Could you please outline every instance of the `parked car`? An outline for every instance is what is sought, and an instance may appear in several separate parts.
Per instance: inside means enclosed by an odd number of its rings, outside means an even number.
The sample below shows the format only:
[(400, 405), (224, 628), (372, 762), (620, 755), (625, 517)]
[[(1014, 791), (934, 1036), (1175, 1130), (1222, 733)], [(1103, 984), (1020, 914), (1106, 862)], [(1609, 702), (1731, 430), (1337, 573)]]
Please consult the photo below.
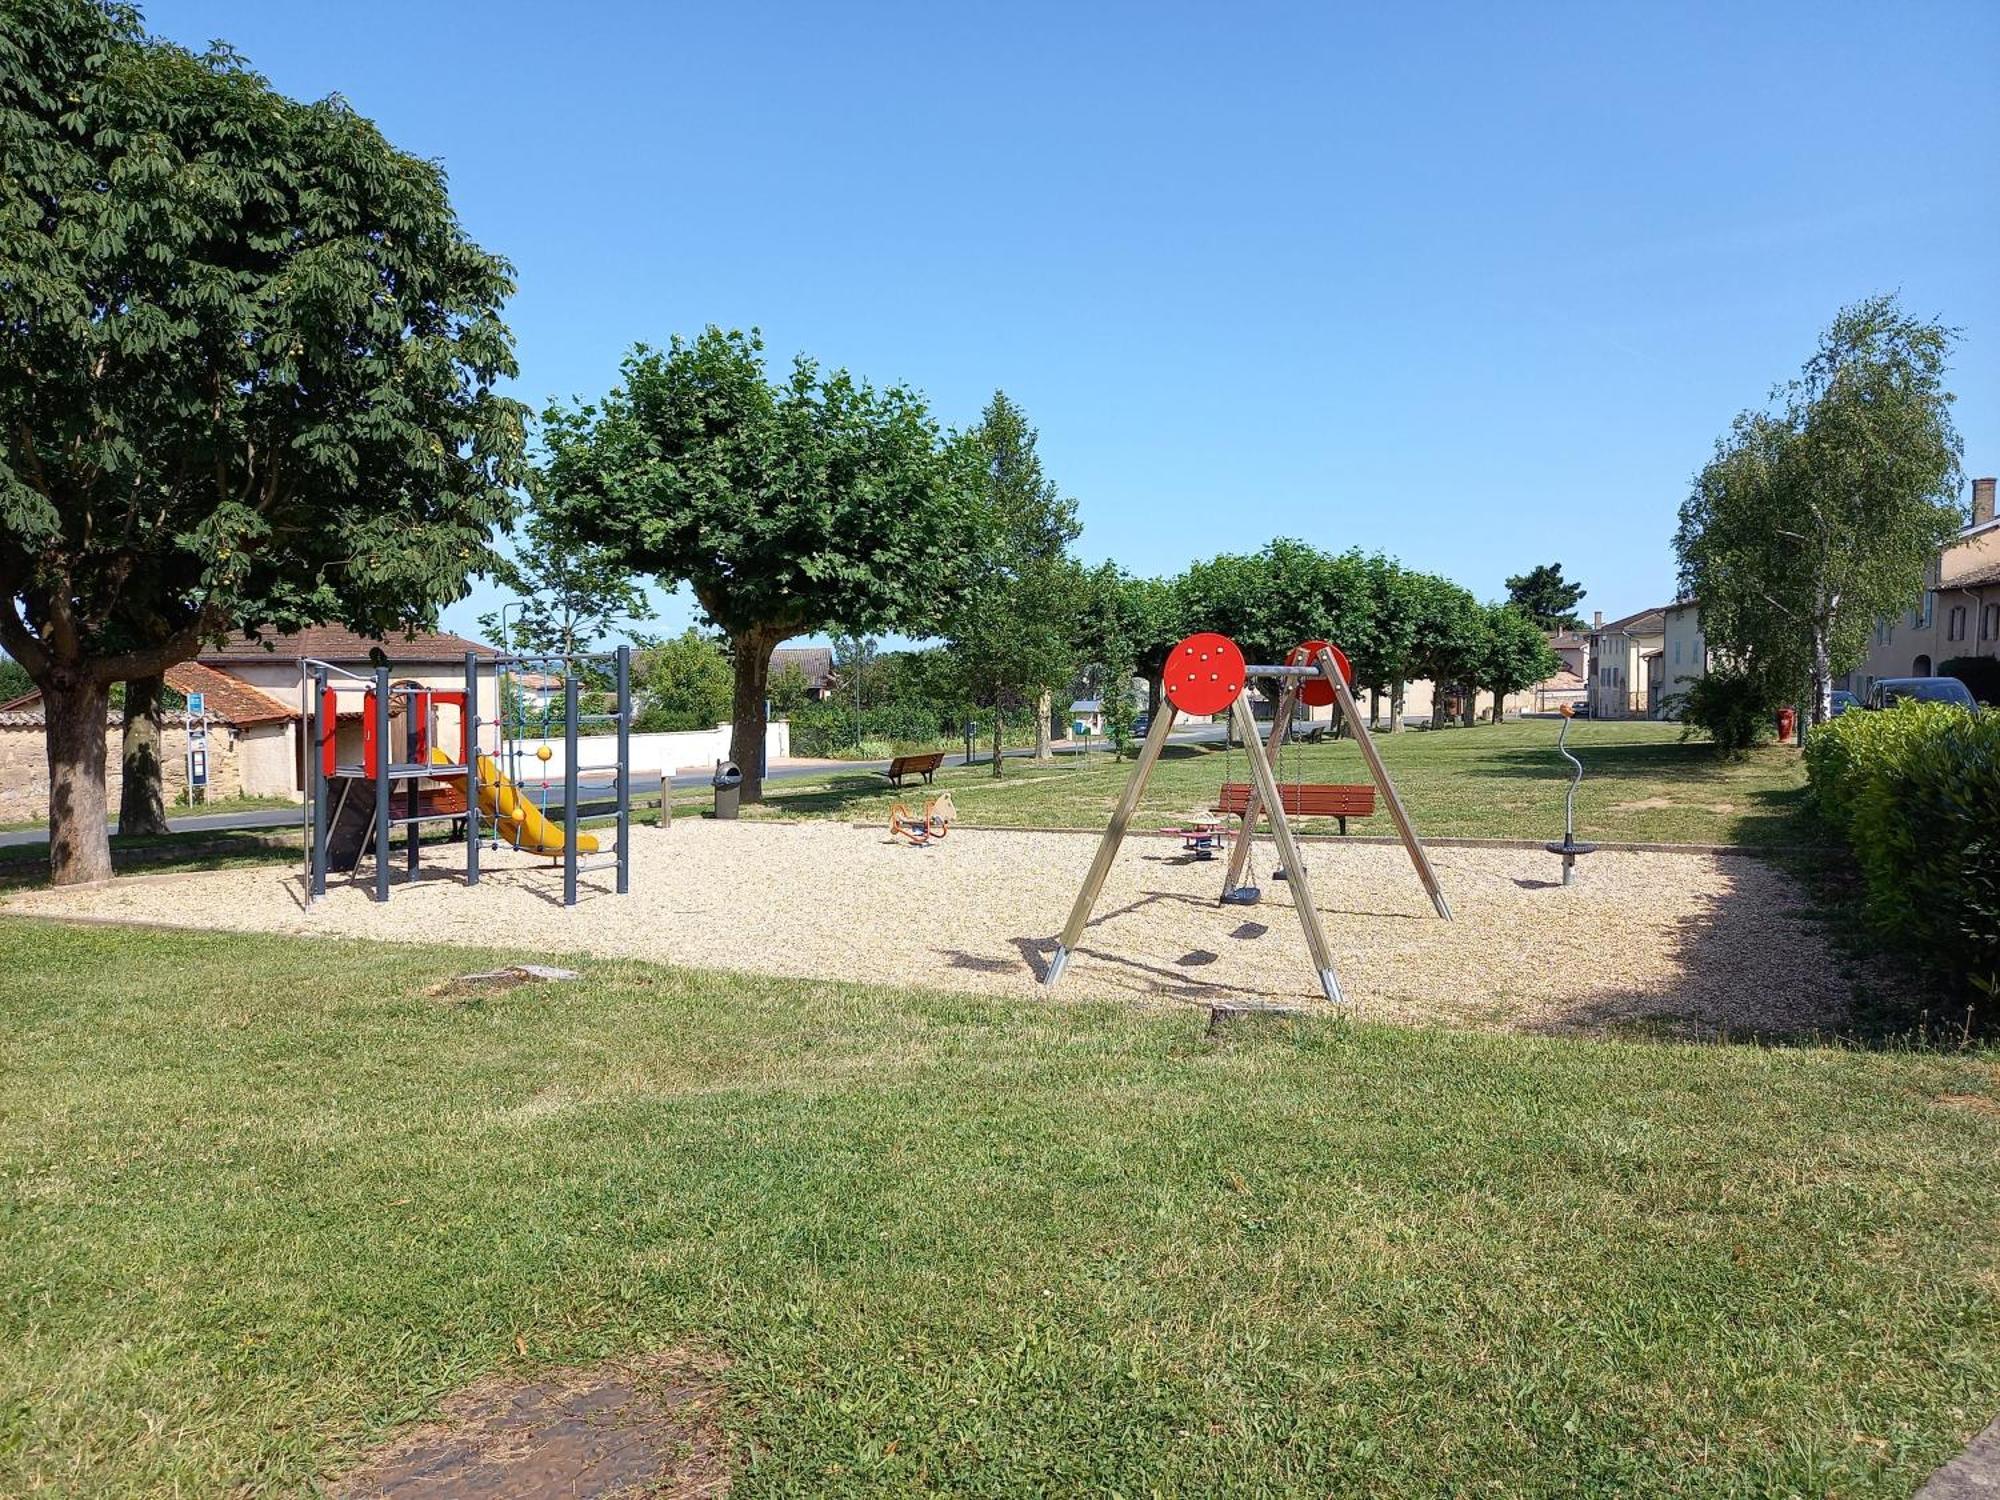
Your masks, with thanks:
[(1926, 677), (1887, 678), (1877, 681), (1871, 689), (1867, 705), (1869, 709), (1880, 710), (1904, 701), (1951, 703), (1975, 712), (1979, 711), (1975, 699), (1964, 683), (1955, 677), (1930, 676)]
[(1850, 709), (1861, 707), (1861, 700), (1851, 691), (1835, 689), (1831, 695), (1831, 715), (1837, 717)]
[(1141, 712), (1136, 716), (1132, 728), (1132, 734), (1134, 738), (1143, 740), (1150, 731), (1152, 720), (1151, 713)]

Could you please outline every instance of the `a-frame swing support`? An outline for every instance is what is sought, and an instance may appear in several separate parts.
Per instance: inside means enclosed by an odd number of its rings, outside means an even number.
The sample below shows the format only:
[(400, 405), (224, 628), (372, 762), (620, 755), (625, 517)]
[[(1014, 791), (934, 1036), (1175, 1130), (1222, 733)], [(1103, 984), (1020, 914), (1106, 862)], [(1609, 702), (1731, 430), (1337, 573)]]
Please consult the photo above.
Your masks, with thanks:
[[(1217, 712), (1225, 707), (1245, 749), (1252, 780), (1252, 792), (1233, 846), (1225, 890), (1234, 889), (1240, 880), (1261, 809), (1266, 809), (1323, 994), (1331, 1004), (1344, 1001), (1324, 926), (1312, 892), (1308, 870), (1295, 841), (1274, 771), (1274, 760), (1289, 730), (1289, 719), (1304, 681), (1329, 680), (1336, 701), (1356, 731), (1356, 741), (1419, 877), (1441, 918), (1452, 920), (1451, 910), (1412, 823), (1363, 721), (1332, 647), (1316, 642), (1302, 649), (1310, 661), (1278, 667), (1246, 667), (1234, 644), (1214, 635), (1198, 635), (1181, 642), (1170, 655), (1167, 701), (1152, 722), (1127, 786), (1118, 801), (1042, 978), (1043, 987), (1053, 988), (1060, 980), (1081, 938), (1182, 706), (1174, 691), (1178, 686), (1192, 712)], [(1257, 675), (1282, 677), (1285, 684), (1268, 745), (1260, 736), (1247, 699), (1249, 680)], [(1171, 673), (1186, 670), (1186, 682)]]
[[(1413, 866), (1440, 918), (1453, 921), (1451, 908), (1422, 843), (1375, 744), (1331, 647), (1321, 646), (1313, 653), (1318, 675), (1329, 681), (1345, 722), (1353, 726), (1356, 743)], [(1244, 876), (1263, 799), (1254, 784), (1233, 843), (1224, 886), (1225, 895), (1238, 889)], [(1267, 747), (1267, 759), (1274, 765), (1289, 732), (1291, 719), (1305, 675), (1291, 664), (1282, 670), (1287, 674)], [(1253, 677), (1281, 669), (1252, 667), (1246, 670)]]

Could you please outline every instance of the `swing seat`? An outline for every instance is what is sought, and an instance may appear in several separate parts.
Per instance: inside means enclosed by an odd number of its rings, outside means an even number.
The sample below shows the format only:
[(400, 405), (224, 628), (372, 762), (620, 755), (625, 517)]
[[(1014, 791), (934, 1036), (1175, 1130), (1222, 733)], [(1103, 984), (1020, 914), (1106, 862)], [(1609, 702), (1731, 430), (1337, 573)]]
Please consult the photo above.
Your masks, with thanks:
[(1169, 827), (1158, 830), (1161, 835), (1179, 837), (1182, 841), (1183, 852), (1193, 855), (1196, 860), (1204, 861), (1213, 859), (1220, 847), (1222, 830), (1220, 823), (1199, 823), (1184, 827)]
[[(1350, 817), (1365, 818), (1375, 813), (1376, 789), (1372, 784), (1279, 783), (1278, 792), (1284, 810), (1289, 817), (1329, 817), (1337, 819), (1343, 836), (1348, 832), (1347, 821)], [(1248, 783), (1223, 783), (1214, 811), (1225, 816), (1242, 817), (1246, 813), (1253, 789)]]

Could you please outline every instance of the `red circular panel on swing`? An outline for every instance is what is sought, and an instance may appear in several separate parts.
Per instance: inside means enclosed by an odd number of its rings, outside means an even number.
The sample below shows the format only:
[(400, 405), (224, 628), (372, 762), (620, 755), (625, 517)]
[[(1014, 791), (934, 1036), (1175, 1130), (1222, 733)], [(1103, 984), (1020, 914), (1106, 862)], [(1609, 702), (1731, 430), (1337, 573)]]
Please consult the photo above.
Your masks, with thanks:
[(1172, 649), (1163, 674), (1163, 693), (1176, 709), (1188, 714), (1209, 715), (1227, 710), (1243, 690), (1245, 682), (1245, 660), (1239, 648), (1226, 636), (1204, 631), (1185, 638)]
[[(1331, 650), (1336, 666), (1344, 680), (1351, 687), (1354, 680), (1353, 670), (1347, 657), (1338, 647), (1321, 640), (1310, 640), (1300, 644), (1289, 655), (1287, 665), (1311, 665), (1316, 663), (1318, 654), (1322, 649)], [(1336, 702), (1337, 695), (1331, 683), (1321, 677), (1301, 681), (1299, 696), (1302, 702), (1312, 706), (1329, 706)]]

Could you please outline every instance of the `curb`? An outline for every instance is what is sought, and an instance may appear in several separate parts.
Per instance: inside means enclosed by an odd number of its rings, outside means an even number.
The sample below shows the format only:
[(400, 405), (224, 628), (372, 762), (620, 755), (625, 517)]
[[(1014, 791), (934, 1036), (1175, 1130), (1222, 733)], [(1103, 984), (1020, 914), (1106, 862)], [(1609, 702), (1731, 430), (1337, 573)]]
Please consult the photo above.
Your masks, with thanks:
[[(1681, 843), (1652, 841), (1597, 841), (1594, 848), (1601, 851), (1768, 858), (1815, 853), (1809, 846)], [(1422, 838), (1425, 848), (1461, 848), (1546, 852), (1546, 840), (1445, 836)], [(1021, 833), (1102, 836), (1102, 830), (1054, 825), (981, 825), (954, 823), (952, 833)], [(1297, 841), (1321, 844), (1401, 847), (1401, 840), (1395, 836), (1294, 833)], [(1129, 829), (1127, 838), (1179, 838), (1178, 832), (1161, 829)], [(853, 820), (848, 826), (858, 830), (880, 830), (881, 822)], [(760, 819), (756, 821), (805, 823), (813, 819)]]

